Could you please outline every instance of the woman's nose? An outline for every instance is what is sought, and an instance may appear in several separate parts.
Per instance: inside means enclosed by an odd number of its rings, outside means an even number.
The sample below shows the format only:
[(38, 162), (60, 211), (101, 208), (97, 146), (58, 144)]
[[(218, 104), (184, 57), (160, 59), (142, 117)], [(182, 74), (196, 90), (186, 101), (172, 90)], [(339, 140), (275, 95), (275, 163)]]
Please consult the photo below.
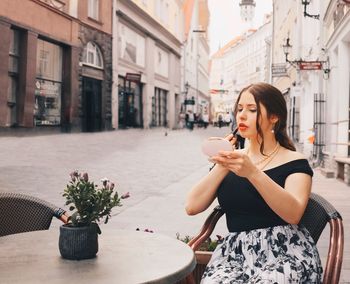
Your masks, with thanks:
[(246, 117), (246, 112), (247, 111), (243, 110), (239, 113), (238, 112), (238, 117), (241, 119), (245, 119)]

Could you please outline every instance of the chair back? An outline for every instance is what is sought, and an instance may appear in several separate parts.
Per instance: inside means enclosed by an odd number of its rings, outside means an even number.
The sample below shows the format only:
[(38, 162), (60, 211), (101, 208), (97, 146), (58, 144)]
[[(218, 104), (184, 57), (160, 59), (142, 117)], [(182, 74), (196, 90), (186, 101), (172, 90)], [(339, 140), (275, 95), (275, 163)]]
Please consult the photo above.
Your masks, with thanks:
[(319, 195), (315, 194), (316, 193), (311, 193), (308, 203), (302, 218), (299, 224), (307, 228), (316, 244), (322, 232), (329, 221), (336, 218), (341, 218), (340, 214), (336, 210), (329, 202)]
[(64, 222), (62, 218), (65, 212), (64, 210), (50, 203), (35, 197), (19, 193), (5, 192), (0, 192), (0, 237), (2, 236), (24, 232), (39, 230), (47, 230), (50, 226), (52, 219), (54, 216), (60, 219)]
[(330, 226), (330, 236), (327, 260), (326, 264), (324, 268), (323, 279), (323, 284), (331, 284), (338, 283), (339, 281), (341, 270), (343, 256), (344, 238), (344, 233), (341, 215), (337, 211), (328, 201), (319, 195), (314, 193), (311, 193), (308, 204), (299, 225), (306, 226), (316, 244), (319, 238), (328, 222)]

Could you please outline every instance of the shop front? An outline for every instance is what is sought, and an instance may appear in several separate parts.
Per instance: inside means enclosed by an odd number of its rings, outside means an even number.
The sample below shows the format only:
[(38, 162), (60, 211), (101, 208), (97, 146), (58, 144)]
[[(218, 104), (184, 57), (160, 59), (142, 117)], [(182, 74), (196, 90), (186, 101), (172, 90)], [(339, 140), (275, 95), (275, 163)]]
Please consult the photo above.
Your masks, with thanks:
[(137, 127), (143, 128), (142, 99), (142, 85), (139, 79), (140, 78), (136, 78), (138, 74), (133, 74), (127, 73), (126, 77), (119, 76), (118, 81), (118, 104), (119, 108), (118, 112), (119, 118), (119, 128), (123, 129), (132, 127), (139, 128)]

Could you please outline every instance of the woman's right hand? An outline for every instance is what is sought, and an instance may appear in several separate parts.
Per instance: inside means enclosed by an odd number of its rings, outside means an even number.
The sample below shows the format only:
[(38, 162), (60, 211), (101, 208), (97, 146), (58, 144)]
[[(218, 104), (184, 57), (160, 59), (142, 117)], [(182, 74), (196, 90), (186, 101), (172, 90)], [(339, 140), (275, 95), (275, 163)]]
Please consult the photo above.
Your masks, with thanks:
[(224, 139), (228, 140), (231, 144), (233, 147), (234, 150), (235, 148), (235, 147), (237, 140), (237, 136), (236, 136), (231, 133), (227, 135)]

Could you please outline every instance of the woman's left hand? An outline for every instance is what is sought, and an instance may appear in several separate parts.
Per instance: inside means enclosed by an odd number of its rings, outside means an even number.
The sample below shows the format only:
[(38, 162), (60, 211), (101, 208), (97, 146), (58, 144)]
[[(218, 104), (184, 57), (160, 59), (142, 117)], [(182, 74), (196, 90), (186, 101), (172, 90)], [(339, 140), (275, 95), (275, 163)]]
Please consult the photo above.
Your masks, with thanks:
[(220, 151), (218, 155), (216, 156), (210, 157), (213, 162), (218, 164), (233, 172), (237, 175), (242, 177), (249, 178), (250, 176), (258, 171), (258, 169), (252, 162), (248, 156), (243, 151), (239, 151), (235, 150), (237, 151)]

